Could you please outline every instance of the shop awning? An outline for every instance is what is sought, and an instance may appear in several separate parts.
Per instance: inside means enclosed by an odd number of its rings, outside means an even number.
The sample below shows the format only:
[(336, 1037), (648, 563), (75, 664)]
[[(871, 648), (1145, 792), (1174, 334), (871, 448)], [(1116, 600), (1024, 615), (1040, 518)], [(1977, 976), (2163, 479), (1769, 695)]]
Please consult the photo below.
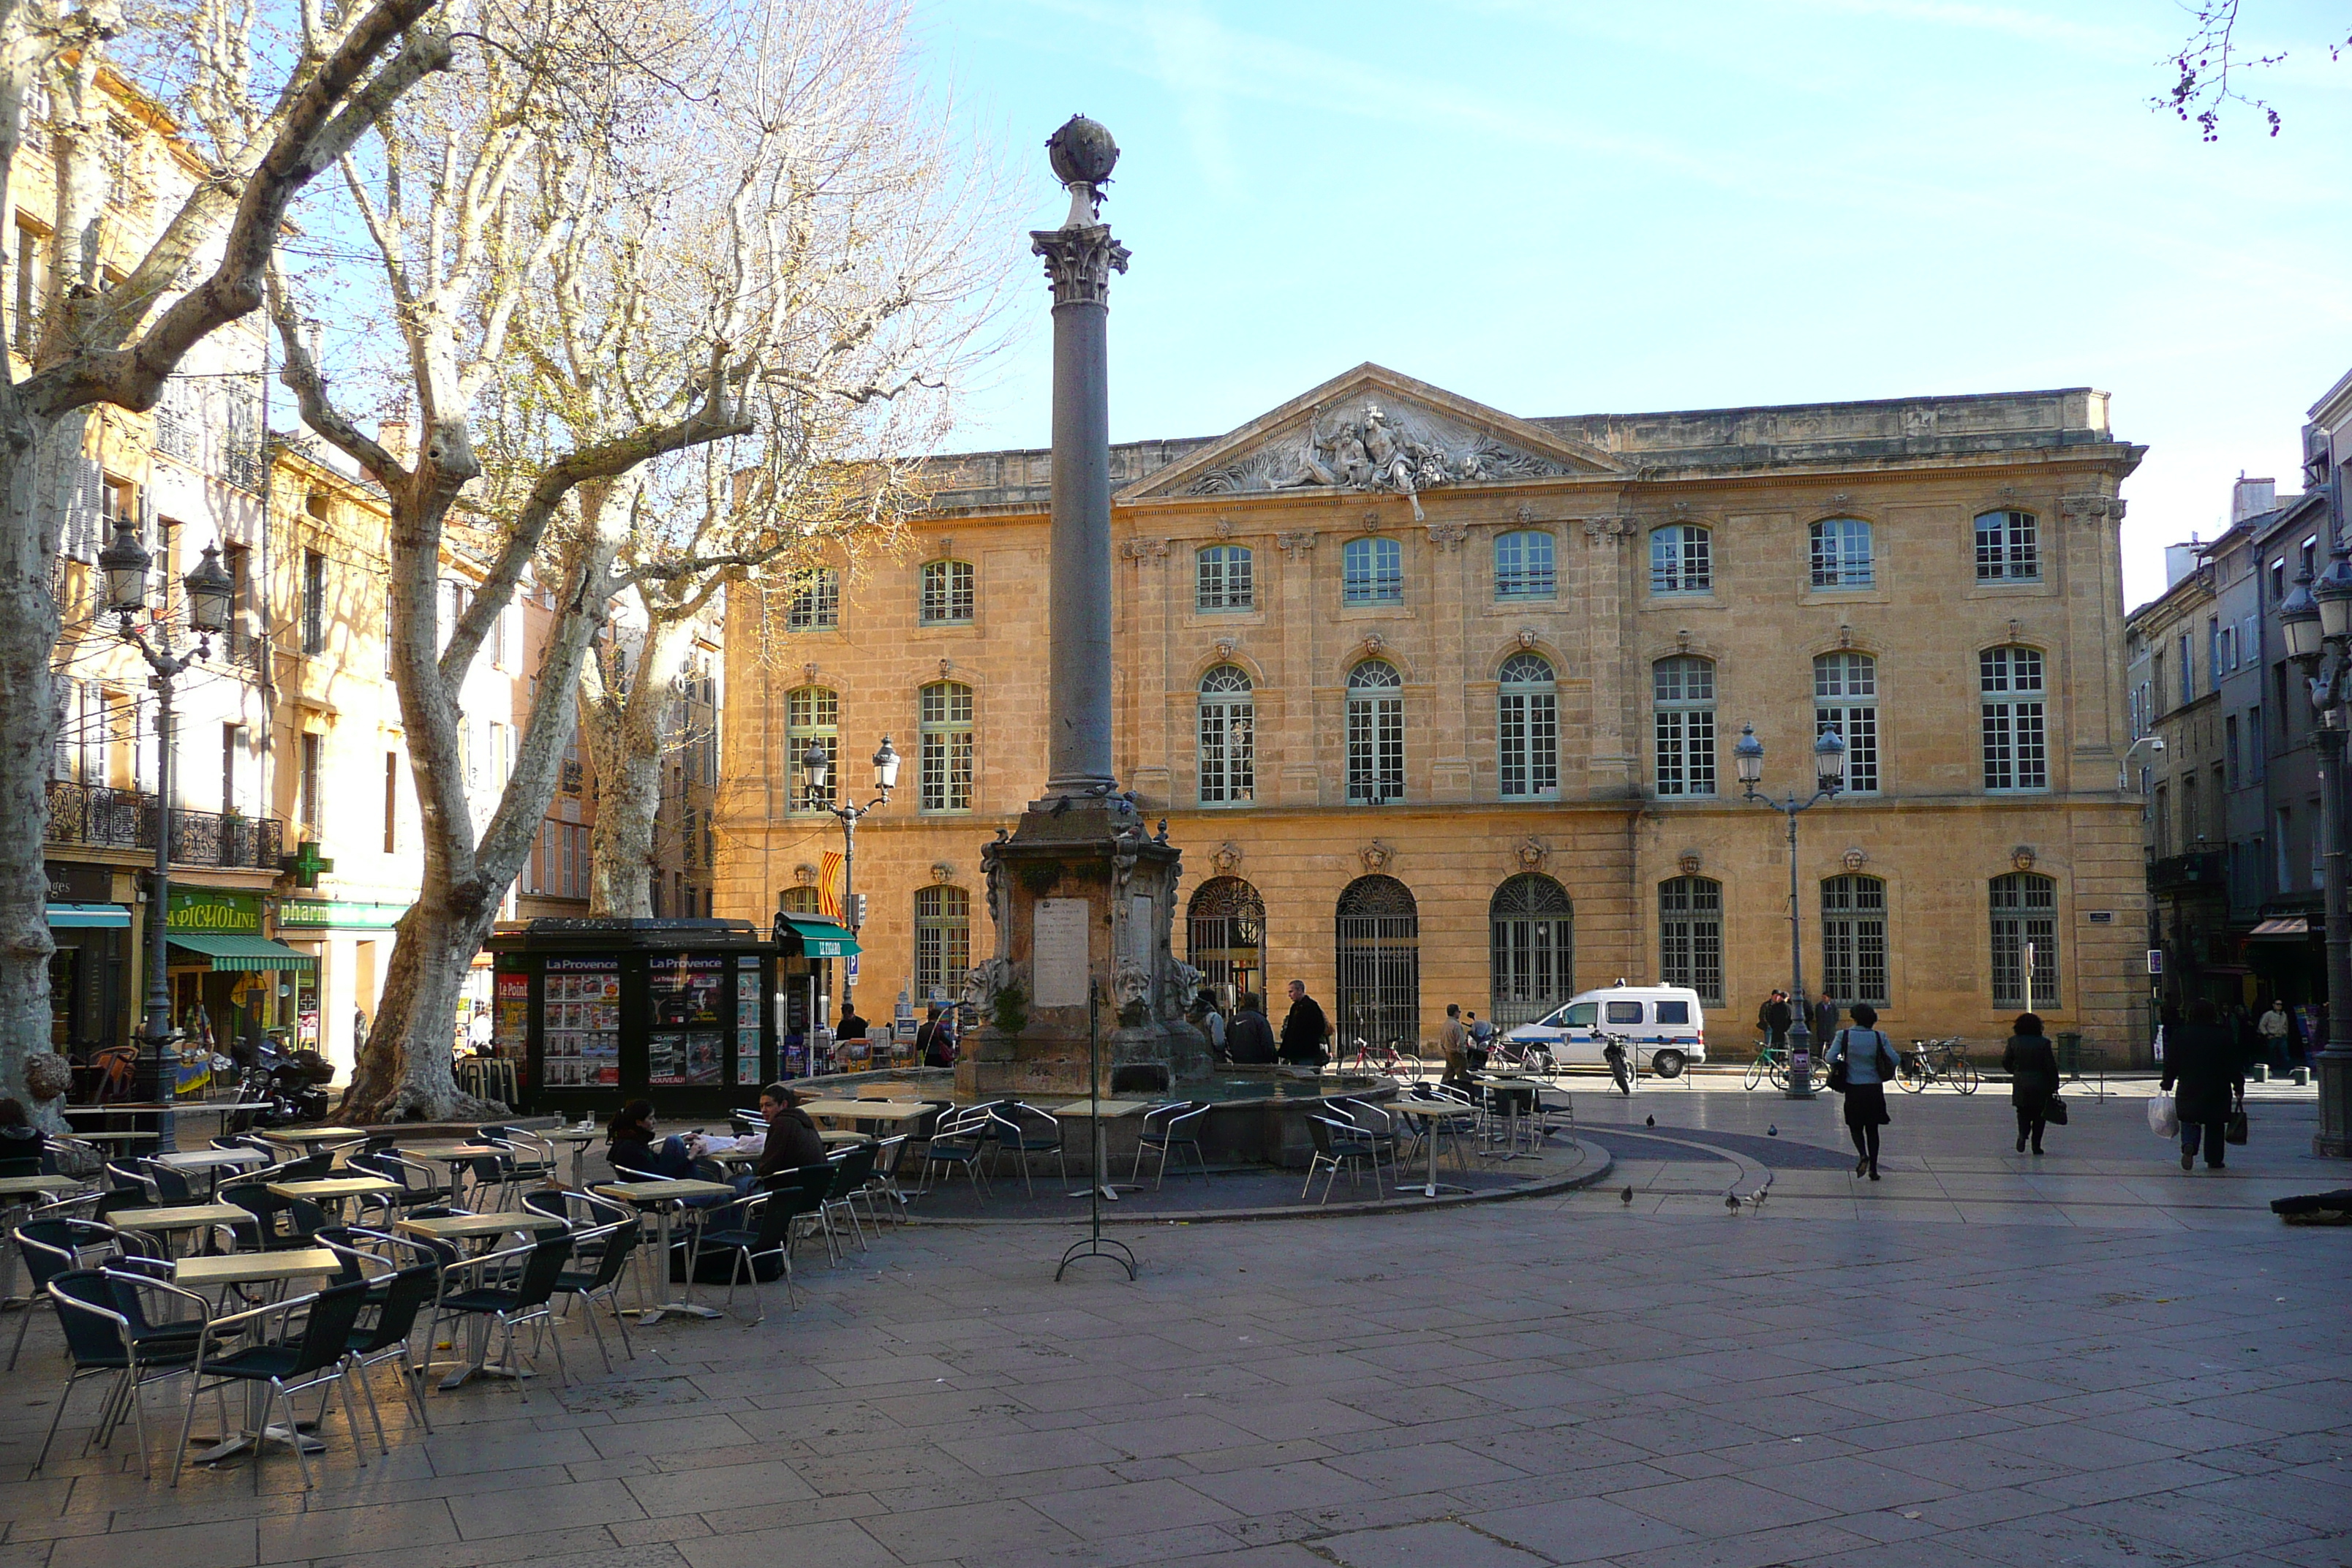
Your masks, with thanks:
[(54, 903), (47, 906), (47, 922), (52, 930), (81, 928), (127, 928), (131, 923), (131, 912), (127, 908), (115, 904), (79, 903)]
[(2283, 917), (2263, 920), (2248, 934), (2250, 939), (2280, 938), (2300, 938), (2308, 935), (2309, 924), (2305, 917)]
[[(777, 937), (786, 950), (786, 956), (814, 958), (845, 957), (862, 952), (853, 933), (837, 923), (821, 918), (783, 915), (778, 917)], [(796, 954), (791, 951), (795, 938), (800, 948)]]
[(258, 971), (316, 972), (316, 959), (279, 942), (257, 936), (174, 933), (168, 940), (173, 957), (198, 962), (215, 971)]

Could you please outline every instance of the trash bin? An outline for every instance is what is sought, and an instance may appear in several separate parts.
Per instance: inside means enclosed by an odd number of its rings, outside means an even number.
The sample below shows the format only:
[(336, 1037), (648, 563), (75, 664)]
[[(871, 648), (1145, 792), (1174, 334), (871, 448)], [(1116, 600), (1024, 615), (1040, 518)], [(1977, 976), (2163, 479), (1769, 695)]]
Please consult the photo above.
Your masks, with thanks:
[(2077, 1031), (2061, 1031), (2055, 1037), (2056, 1056), (2062, 1078), (2067, 1079), (2078, 1079), (2081, 1075), (2082, 1034)]

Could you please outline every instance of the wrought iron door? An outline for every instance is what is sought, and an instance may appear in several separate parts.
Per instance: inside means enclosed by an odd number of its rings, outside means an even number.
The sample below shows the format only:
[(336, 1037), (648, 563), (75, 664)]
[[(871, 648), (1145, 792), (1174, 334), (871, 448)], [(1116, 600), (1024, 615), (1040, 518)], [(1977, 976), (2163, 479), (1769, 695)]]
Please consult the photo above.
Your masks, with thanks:
[(1573, 921), (1571, 900), (1560, 885), (1549, 877), (1528, 874), (1512, 878), (1496, 889), (1490, 902), (1490, 1020), (1502, 1030), (1541, 1018), (1572, 995)]
[(1337, 1028), (1339, 1047), (1351, 1049), (1358, 1037), (1373, 1046), (1393, 1044), (1403, 1048), (1418, 1048), (1420, 1019), (1417, 904), (1403, 883), (1385, 876), (1367, 876), (1349, 884), (1338, 901), (1336, 916)]
[(1194, 892), (1188, 908), (1189, 963), (1203, 973), (1204, 983), (1215, 991), (1223, 1006), (1231, 1010), (1244, 993), (1264, 996), (1263, 960), (1265, 912), (1262, 898), (1250, 884), (1237, 878), (1218, 876), (1205, 882)]

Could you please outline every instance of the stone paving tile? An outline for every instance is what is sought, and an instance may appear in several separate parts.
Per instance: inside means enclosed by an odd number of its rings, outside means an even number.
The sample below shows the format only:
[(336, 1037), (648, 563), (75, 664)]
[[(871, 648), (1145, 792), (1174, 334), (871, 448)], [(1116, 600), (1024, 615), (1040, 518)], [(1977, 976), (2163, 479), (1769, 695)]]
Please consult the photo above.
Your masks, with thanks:
[(1450, 1521), (1338, 1535), (1318, 1543), (1325, 1553), (1351, 1568), (1423, 1568), (1441, 1563), (1452, 1568), (1538, 1568), (1549, 1560)]

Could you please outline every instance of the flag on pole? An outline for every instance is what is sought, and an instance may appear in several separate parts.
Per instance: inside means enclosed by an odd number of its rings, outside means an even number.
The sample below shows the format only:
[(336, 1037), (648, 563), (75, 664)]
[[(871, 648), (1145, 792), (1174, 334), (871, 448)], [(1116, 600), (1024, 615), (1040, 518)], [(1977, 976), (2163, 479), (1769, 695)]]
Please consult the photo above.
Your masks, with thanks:
[(837, 922), (842, 921), (841, 877), (845, 865), (845, 856), (840, 851), (825, 850), (821, 857), (818, 883), (820, 911), (825, 917)]

